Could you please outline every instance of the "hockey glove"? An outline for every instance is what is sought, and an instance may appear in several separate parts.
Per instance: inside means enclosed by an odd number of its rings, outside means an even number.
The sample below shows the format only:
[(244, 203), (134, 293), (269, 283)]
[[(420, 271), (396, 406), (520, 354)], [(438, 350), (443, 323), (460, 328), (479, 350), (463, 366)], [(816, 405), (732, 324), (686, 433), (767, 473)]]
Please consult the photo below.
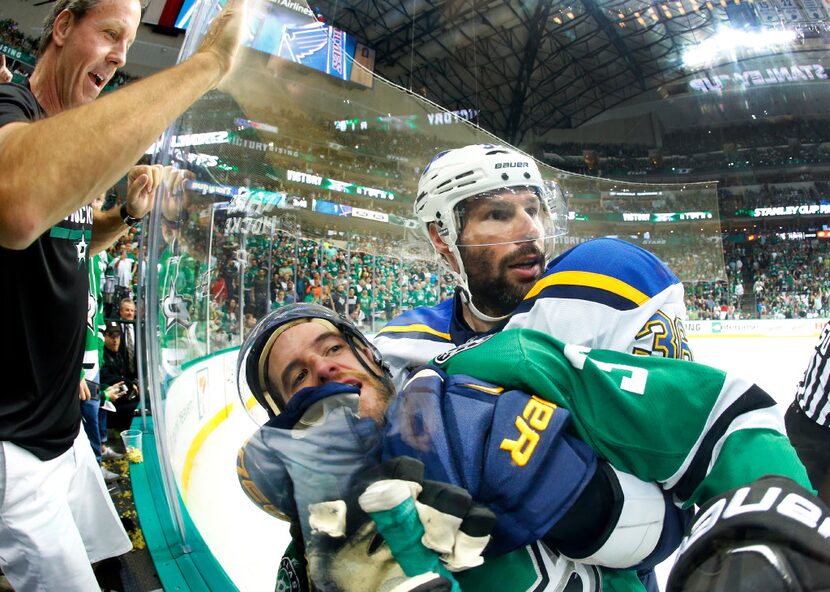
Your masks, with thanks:
[(494, 513), (485, 507), (474, 503), (470, 495), (462, 488), (442, 482), (423, 480), (424, 466), (421, 462), (409, 457), (401, 456), (387, 461), (365, 472), (358, 481), (358, 487), (364, 490), (374, 483), (390, 480), (402, 481), (407, 485), (414, 500), (417, 513), (424, 530), (422, 541), (424, 546), (437, 552), (450, 571), (460, 571), (480, 565), (483, 561), (482, 554), (490, 539), (490, 535), (496, 520)]
[(767, 476), (715, 498), (701, 508), (684, 540), (668, 582), (668, 592), (816, 592), (830, 590), (830, 509), (810, 492), (785, 477)]

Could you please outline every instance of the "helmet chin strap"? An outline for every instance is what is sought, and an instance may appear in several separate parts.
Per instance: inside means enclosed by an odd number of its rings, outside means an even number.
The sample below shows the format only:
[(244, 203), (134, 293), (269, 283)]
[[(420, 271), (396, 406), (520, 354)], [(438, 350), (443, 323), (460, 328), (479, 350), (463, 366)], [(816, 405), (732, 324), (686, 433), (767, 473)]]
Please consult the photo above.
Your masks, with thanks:
[(462, 289), (461, 295), (464, 303), (475, 317), (483, 321), (491, 323), (497, 323), (511, 316), (511, 312), (502, 316), (495, 317), (487, 315), (478, 309), (474, 304), (468, 282), (466, 271), (458, 249), (456, 245), (452, 244), (450, 249), (454, 256), (459, 269), (458, 275), (460, 286)]

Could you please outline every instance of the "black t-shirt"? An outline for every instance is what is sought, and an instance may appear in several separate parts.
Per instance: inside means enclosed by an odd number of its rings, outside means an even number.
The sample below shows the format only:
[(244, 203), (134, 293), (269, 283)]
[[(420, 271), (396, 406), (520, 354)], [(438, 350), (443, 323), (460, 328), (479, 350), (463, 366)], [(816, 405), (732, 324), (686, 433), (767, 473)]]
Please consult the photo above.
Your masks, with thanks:
[[(55, 458), (70, 448), (80, 429), (79, 385), (85, 339), (88, 287), (88, 261), (92, 227), (92, 207), (84, 206), (50, 229), (25, 250), (13, 250), (0, 247), (0, 310), (3, 314), (1, 373), (5, 383), (0, 390), (0, 440), (9, 441), (24, 448), (44, 460)], [(0, 126), (17, 121), (30, 121), (46, 116), (29, 88), (13, 84), (0, 84)]]
[(346, 305), (347, 299), (345, 294), (340, 292), (334, 292), (332, 295), (333, 302), (335, 311), (341, 314), (345, 314)]

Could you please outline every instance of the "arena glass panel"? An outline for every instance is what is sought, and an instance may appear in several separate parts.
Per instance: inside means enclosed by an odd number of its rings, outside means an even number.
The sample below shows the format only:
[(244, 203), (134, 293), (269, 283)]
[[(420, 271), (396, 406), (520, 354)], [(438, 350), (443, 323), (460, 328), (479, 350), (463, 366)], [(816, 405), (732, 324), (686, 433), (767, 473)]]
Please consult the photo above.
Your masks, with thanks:
[[(144, 245), (149, 271), (146, 277), (147, 321), (158, 326), (159, 340), (149, 340), (150, 380), (159, 438), (170, 438), (173, 427), (164, 407), (171, 388), (187, 364), (240, 345), (257, 321), (275, 307), (276, 283), (290, 277), (300, 301), (331, 302), (342, 269), (348, 309), (357, 310), (359, 327), (375, 332), (394, 315), (416, 306), (433, 304), (452, 295), (453, 278), (441, 265), (422, 236), (412, 212), (419, 173), (438, 151), (474, 144), (502, 143), (498, 138), (451, 114), (443, 126), (427, 126), (428, 117), (441, 108), (370, 73), (370, 86), (337, 79), (257, 49), (243, 47), (239, 64), (221, 87), (200, 99), (166, 132), (155, 159), (179, 172), (163, 191)], [(637, 243), (666, 260), (682, 280), (711, 282), (724, 279), (716, 185), (712, 182), (638, 183), (581, 175), (539, 163), (545, 177), (560, 183), (569, 202), (569, 233), (557, 240), (557, 252), (594, 237), (614, 236)], [(201, 6), (188, 32), (181, 59), (193, 54), (217, 5)], [(172, 461), (165, 467), (171, 507), (182, 485)], [(348, 301), (349, 289), (362, 281), (376, 287), (369, 299)], [(263, 12), (285, 10), (262, 0), (253, 0), (252, 19)], [(180, 534), (186, 543), (188, 535), (180, 523)]]

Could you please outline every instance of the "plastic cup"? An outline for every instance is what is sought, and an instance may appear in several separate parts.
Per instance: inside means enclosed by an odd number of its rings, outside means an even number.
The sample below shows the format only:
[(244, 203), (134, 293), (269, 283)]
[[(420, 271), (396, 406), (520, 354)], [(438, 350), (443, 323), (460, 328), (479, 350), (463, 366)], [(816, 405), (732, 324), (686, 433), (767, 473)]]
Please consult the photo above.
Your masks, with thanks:
[(142, 432), (139, 430), (125, 430), (120, 433), (125, 449), (125, 458), (131, 463), (139, 463), (143, 462), (142, 442)]

